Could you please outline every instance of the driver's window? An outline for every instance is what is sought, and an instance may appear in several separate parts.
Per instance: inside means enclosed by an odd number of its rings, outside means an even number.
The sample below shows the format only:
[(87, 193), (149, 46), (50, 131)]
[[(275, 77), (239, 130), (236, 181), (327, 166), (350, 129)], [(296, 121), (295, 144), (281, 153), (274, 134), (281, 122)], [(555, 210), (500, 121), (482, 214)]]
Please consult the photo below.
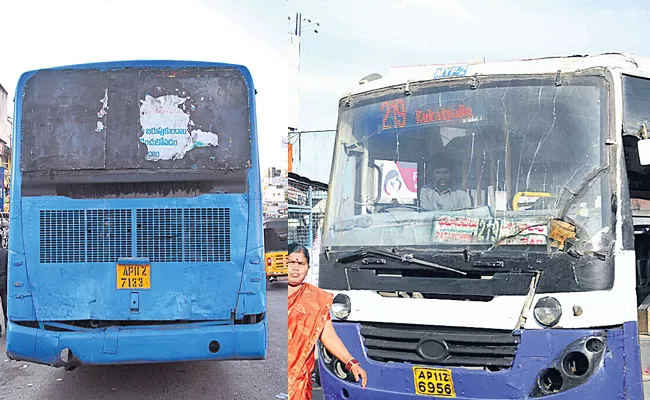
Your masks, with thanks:
[(623, 78), (623, 94), (624, 98), (623, 119), (623, 139), (624, 151), (630, 190), (632, 199), (650, 199), (650, 181), (648, 177), (650, 174), (650, 166), (645, 166), (640, 164), (637, 149), (637, 145), (643, 125), (647, 132), (650, 128), (650, 79), (647, 79), (625, 75)]

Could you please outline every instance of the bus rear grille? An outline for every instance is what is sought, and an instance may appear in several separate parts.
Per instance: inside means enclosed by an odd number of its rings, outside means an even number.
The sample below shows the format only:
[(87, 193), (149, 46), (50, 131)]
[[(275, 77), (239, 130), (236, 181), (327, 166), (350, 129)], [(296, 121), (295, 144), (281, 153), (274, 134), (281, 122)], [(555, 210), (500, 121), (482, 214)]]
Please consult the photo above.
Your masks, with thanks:
[(40, 210), (40, 259), (41, 263), (77, 263), (86, 261), (86, 232), (85, 212), (82, 210)]
[(230, 210), (226, 208), (189, 208), (185, 209), (53, 210), (41, 210), (39, 215), (40, 263), (116, 262), (119, 257), (146, 257), (153, 262), (229, 262), (231, 258), (230, 240), (231, 232)]
[(138, 257), (148, 257), (151, 261), (160, 262), (177, 262), (181, 261), (204, 262), (225, 262), (230, 261), (230, 210), (226, 208), (202, 208), (200, 209), (155, 209), (137, 210), (138, 242)]
[(132, 251), (132, 246), (131, 227), (132, 223), (130, 210), (88, 210), (86, 213), (87, 245), (87, 258), (88, 262), (110, 262), (129, 255)]
[(381, 362), (405, 362), (424, 365), (505, 368), (511, 368), (520, 338), (509, 331), (421, 326), (394, 324), (373, 324), (363, 323), (361, 333), (369, 358)]

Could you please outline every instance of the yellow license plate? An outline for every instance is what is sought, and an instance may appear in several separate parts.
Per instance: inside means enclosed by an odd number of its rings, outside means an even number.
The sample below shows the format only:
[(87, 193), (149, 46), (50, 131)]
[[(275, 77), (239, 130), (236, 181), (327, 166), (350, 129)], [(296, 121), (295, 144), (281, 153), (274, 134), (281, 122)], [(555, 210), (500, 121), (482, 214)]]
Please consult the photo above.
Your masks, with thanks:
[(455, 398), (456, 395), (452, 378), (452, 374), (451, 370), (445, 369), (436, 369), (417, 367), (413, 367), (415, 389), (417, 394), (449, 398)]
[(150, 277), (151, 271), (150, 264), (128, 265), (117, 264), (117, 289), (151, 289)]

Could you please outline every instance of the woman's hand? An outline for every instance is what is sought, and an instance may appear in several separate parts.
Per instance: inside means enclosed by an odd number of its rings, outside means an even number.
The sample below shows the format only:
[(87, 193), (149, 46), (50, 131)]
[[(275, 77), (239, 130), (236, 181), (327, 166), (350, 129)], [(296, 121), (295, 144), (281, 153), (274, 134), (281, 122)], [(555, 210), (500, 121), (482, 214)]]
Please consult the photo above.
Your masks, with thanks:
[(367, 381), (367, 375), (365, 370), (357, 363), (352, 366), (350, 371), (354, 377), (355, 381), (358, 382), (360, 378), (362, 380), (361, 385), (362, 389), (366, 387)]
[(334, 329), (331, 320), (328, 320), (321, 335), (320, 340), (327, 350), (335, 357), (340, 360), (350, 360), (349, 362), (355, 361), (349, 368), (350, 373), (354, 376), (356, 383), (361, 379), (362, 388), (365, 388), (367, 383), (367, 377), (366, 372), (353, 358), (346, 348)]

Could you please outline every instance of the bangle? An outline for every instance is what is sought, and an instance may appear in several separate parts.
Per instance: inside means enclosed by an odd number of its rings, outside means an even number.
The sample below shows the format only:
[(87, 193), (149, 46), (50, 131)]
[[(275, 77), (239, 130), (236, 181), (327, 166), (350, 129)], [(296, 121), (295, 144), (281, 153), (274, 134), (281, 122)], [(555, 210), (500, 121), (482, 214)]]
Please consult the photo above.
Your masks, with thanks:
[(351, 368), (355, 365), (359, 365), (359, 362), (355, 359), (353, 358), (349, 360), (345, 365), (346, 370), (351, 371)]

